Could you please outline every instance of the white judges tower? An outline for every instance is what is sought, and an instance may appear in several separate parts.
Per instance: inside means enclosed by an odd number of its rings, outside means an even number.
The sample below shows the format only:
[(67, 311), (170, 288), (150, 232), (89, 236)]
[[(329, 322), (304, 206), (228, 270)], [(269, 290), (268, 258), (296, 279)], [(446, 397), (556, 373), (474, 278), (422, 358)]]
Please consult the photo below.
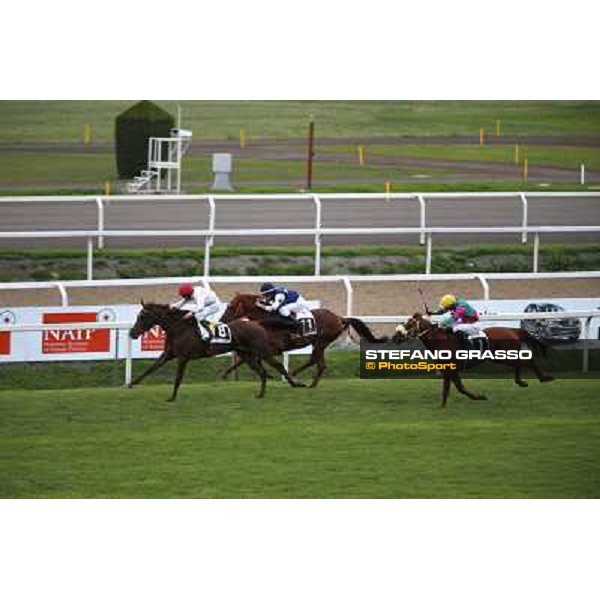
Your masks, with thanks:
[(182, 158), (188, 150), (191, 144), (192, 132), (186, 129), (176, 128), (170, 130), (170, 137), (150, 137), (148, 143), (148, 157), (147, 168), (141, 171), (140, 175), (127, 184), (127, 191), (131, 193), (166, 193), (177, 194), (181, 193), (181, 164)]

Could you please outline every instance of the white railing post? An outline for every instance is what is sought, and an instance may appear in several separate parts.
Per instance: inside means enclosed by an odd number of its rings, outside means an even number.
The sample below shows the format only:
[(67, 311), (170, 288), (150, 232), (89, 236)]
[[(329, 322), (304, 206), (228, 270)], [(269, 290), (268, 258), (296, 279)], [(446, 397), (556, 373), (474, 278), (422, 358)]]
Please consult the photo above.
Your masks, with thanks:
[(346, 316), (352, 316), (353, 312), (353, 287), (350, 280), (348, 276), (343, 276), (342, 281), (344, 285), (346, 294)]
[(99, 249), (104, 249), (104, 239), (103, 235), (105, 219), (104, 218), (104, 205), (102, 201), (101, 197), (96, 197), (96, 201), (98, 210), (98, 222), (97, 227), (99, 234), (97, 243)]
[(58, 290), (61, 297), (61, 305), (64, 307), (68, 306), (68, 297), (66, 289), (63, 283), (59, 282), (55, 284)]
[(537, 231), (534, 235), (533, 259), (533, 272), (538, 274), (539, 270), (539, 235), (540, 235)]
[(585, 185), (585, 164), (581, 163), (580, 168), (580, 185)]
[(321, 201), (318, 195), (313, 195), (313, 199), (315, 206), (315, 235), (314, 239), (315, 247), (315, 261), (314, 272), (315, 276), (319, 276), (321, 273), (321, 235), (320, 231), (321, 227), (322, 211)]
[(427, 232), (426, 239), (426, 257), (425, 274), (431, 274), (432, 252), (432, 232)]
[[(125, 372), (125, 386), (130, 387), (132, 380), (132, 339), (128, 333), (126, 339), (126, 349)], [(119, 331), (117, 329), (117, 335), (119, 335)]]
[(423, 195), (417, 195), (417, 199), (420, 205), (420, 225), (421, 229), (420, 236), (420, 244), (423, 245), (425, 244), (425, 233), (424, 229), (426, 226), (426, 208), (425, 201)]
[(484, 296), (484, 300), (489, 300), (489, 285), (485, 277), (481, 274), (476, 274), (475, 276), (480, 282), (482, 286)]
[(93, 238), (88, 236), (87, 243), (87, 280), (93, 280)]
[(521, 236), (522, 243), (527, 243), (527, 231), (526, 229), (528, 225), (528, 201), (526, 197), (525, 193), (520, 193), (520, 197), (522, 204), (522, 226), (524, 229)]
[(209, 276), (210, 272), (210, 250), (214, 243), (214, 234), (216, 215), (216, 206), (213, 195), (209, 195), (207, 199), (209, 206), (209, 231), (205, 238), (204, 267), (203, 274), (205, 278)]

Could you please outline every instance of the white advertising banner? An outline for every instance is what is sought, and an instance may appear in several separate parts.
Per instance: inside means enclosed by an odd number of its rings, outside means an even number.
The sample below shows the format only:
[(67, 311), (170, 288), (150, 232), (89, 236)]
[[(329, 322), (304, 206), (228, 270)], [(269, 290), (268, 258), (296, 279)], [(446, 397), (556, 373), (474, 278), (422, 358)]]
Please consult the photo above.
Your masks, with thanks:
[[(142, 305), (128, 305), (59, 307), (20, 307), (0, 308), (0, 325), (23, 325), (56, 324), (56, 328), (44, 331), (20, 331), (0, 332), (0, 363), (11, 362), (70, 361), (124, 359), (126, 355), (128, 329), (115, 330), (109, 329), (65, 329), (60, 327), (61, 323), (134, 323)], [(159, 356), (164, 347), (164, 333), (158, 326), (132, 342), (132, 358), (153, 358)], [(307, 302), (311, 308), (319, 308), (320, 302)], [(299, 351), (303, 353), (312, 351), (310, 347)]]
[[(561, 319), (560, 313), (565, 311), (592, 310), (600, 309), (600, 298), (545, 298), (541, 299), (472, 300), (468, 300), (481, 315), (491, 315), (513, 313), (540, 312), (547, 313), (551, 312), (556, 313), (557, 321), (552, 320), (557, 337), (560, 337), (560, 326), (564, 324), (565, 337), (569, 337), (570, 333), (577, 330), (569, 326), (569, 322), (579, 321), (581, 324), (581, 319)], [(487, 327), (503, 326), (508, 327), (521, 327), (521, 321), (486, 321), (482, 326)], [(590, 333), (591, 337), (600, 338), (600, 318), (592, 318)], [(583, 332), (583, 327), (580, 327), (579, 338)]]
[[(60, 327), (60, 323), (100, 323), (121, 322), (133, 324), (140, 309), (140, 305), (115, 305), (111, 306), (42, 307), (13, 307), (0, 309), (0, 322), (4, 325), (23, 325), (56, 324), (56, 329), (41, 331), (22, 331), (0, 332), (0, 362), (28, 362), (49, 361), (94, 360), (125, 358), (128, 330), (94, 329), (65, 329)], [(163, 332), (154, 331), (133, 342), (133, 357), (156, 357), (161, 351)]]

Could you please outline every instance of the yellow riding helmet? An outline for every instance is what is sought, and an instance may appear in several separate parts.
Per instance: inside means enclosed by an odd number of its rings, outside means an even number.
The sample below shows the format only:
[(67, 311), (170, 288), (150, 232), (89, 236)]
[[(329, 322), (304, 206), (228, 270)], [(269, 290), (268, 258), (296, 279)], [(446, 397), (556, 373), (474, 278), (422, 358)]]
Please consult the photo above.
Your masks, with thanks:
[(451, 307), (456, 304), (457, 301), (455, 296), (451, 294), (445, 294), (441, 299), (439, 305), (442, 308), (447, 309)]

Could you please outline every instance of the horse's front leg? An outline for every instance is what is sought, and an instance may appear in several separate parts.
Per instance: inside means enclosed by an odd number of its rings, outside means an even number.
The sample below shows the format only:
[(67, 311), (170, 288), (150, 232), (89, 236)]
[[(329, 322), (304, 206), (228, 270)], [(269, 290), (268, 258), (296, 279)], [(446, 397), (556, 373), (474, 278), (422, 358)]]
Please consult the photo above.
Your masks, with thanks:
[(165, 350), (145, 371), (131, 382), (127, 387), (131, 388), (135, 385), (139, 384), (144, 378), (155, 371), (161, 367), (167, 362), (175, 358), (169, 350)]
[(175, 379), (174, 386), (171, 398), (169, 398), (168, 402), (174, 402), (176, 398), (179, 386), (180, 386), (185, 370), (187, 364), (189, 360), (189, 357), (184, 355), (179, 357), (178, 362), (176, 375)]

